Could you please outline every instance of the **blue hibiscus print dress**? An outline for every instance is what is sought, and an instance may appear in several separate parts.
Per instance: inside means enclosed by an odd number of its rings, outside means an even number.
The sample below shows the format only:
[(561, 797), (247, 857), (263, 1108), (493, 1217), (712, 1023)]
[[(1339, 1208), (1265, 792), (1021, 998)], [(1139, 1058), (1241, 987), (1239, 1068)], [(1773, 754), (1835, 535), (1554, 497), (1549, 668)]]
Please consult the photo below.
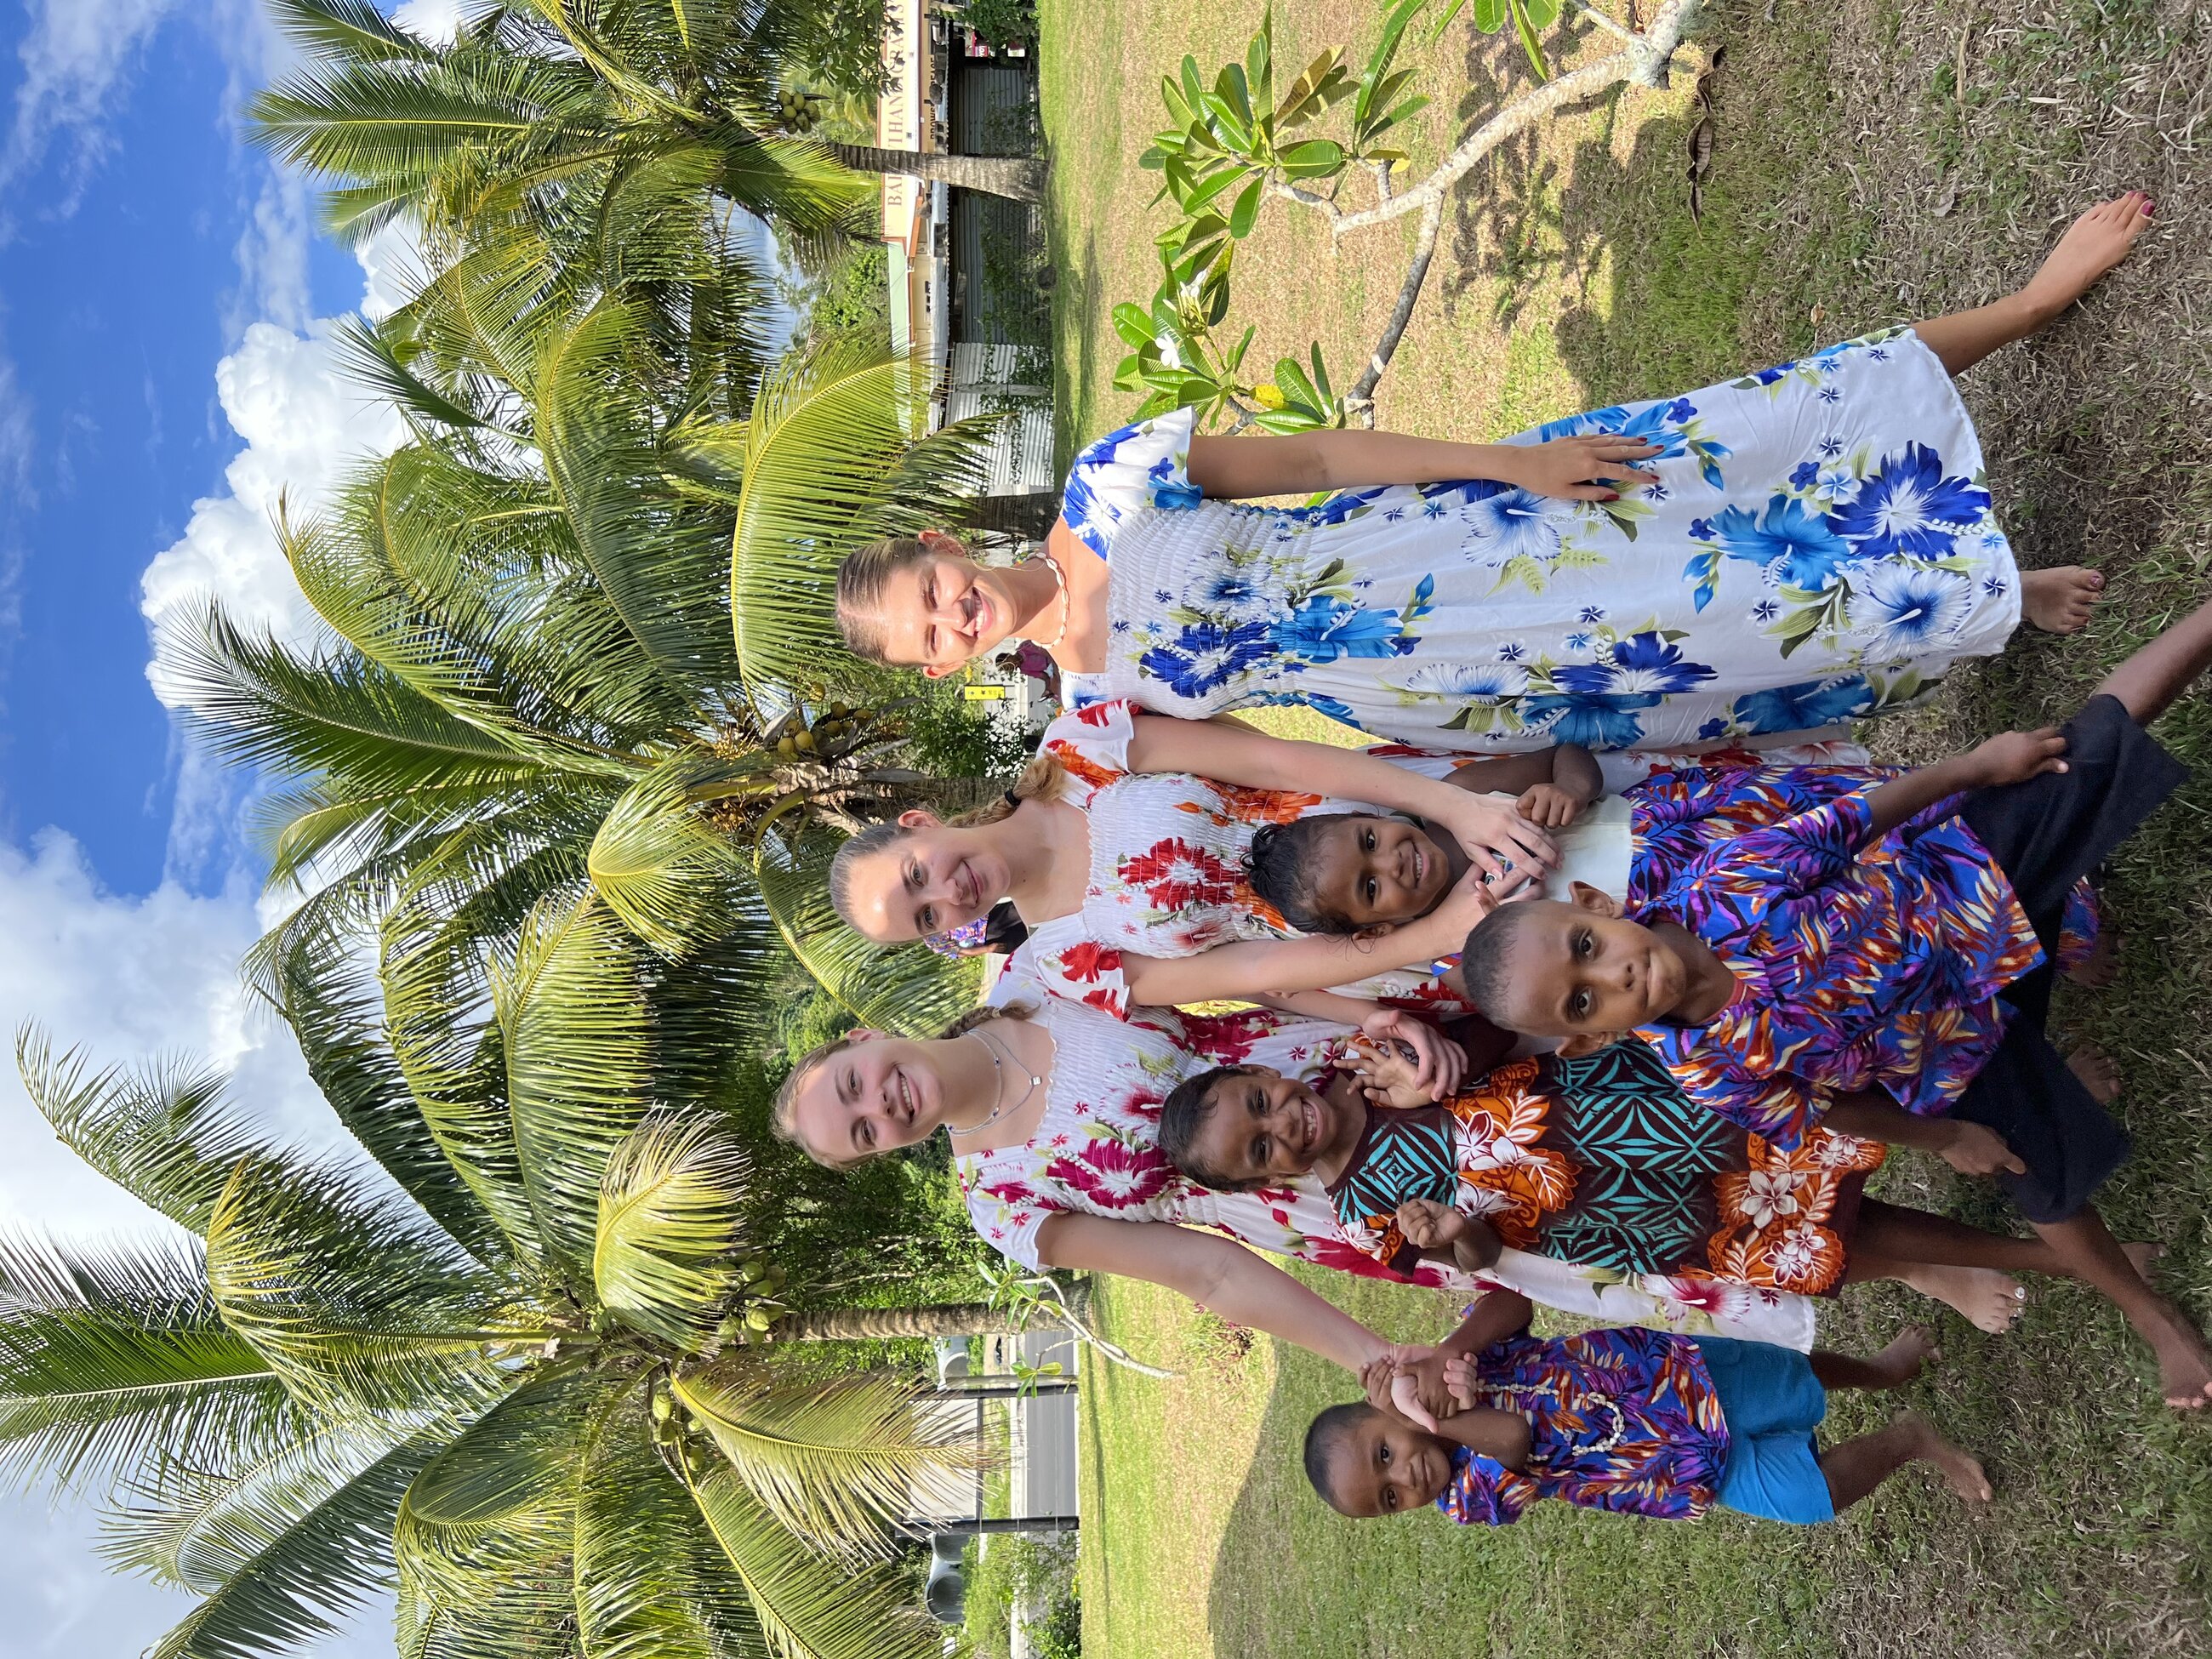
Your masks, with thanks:
[(1596, 749), (1662, 746), (1821, 727), (1919, 702), (1955, 661), (1999, 652), (2020, 620), (2018, 570), (1992, 513), (1976, 432), (1940, 362), (1908, 328), (1869, 336), (1703, 392), (1555, 421), (1510, 442), (1608, 431), (1656, 442), (1658, 483), (1607, 503), (1563, 501), (1481, 480), (1352, 491), (1297, 510), (1204, 499), (1188, 475), (1191, 412), (1181, 410), (1112, 433), (1078, 457), (1062, 507), (1073, 531), (1109, 562), (1109, 662), (1073, 695), (1127, 697), (1157, 711), (1194, 717), (1270, 704), (1304, 703), (1385, 738), (1466, 750), (1520, 750), (1573, 741)]

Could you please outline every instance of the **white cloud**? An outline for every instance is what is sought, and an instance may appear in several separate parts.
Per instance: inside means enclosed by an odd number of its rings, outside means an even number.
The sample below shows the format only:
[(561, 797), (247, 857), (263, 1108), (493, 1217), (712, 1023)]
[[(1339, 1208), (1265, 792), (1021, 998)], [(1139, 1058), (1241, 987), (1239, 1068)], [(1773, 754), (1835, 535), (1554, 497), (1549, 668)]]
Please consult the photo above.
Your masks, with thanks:
[(75, 143), (66, 169), (71, 194), (59, 210), (65, 214), (110, 144), (104, 127), (114, 89), (158, 27), (174, 7), (177, 0), (30, 0), (31, 24), (18, 47), (24, 78), (17, 91), (14, 119), (4, 151), (0, 151), (0, 179), (10, 179), (41, 162), (54, 136), (66, 131)]
[(283, 557), (273, 526), (280, 502), (294, 515), (309, 514), (327, 504), (353, 465), (398, 444), (406, 430), (394, 411), (344, 378), (335, 362), (330, 321), (323, 319), (300, 334), (267, 322), (255, 323), (216, 370), (217, 393), (230, 424), (246, 446), (225, 468), (229, 494), (196, 501), (184, 537), (155, 556), (141, 578), (141, 606), (155, 633), (156, 651), (148, 672), (157, 695), (173, 708), (181, 698), (160, 653), (163, 627), (197, 614), (209, 595), (219, 599), (232, 618), (295, 641), (311, 637), (319, 627)]
[[(262, 929), (252, 884), (240, 877), (212, 895), (192, 894), (172, 881), (140, 897), (105, 890), (74, 839), (49, 828), (26, 850), (0, 842), (0, 1001), (11, 1036), (18, 1022), (36, 1022), (59, 1048), (82, 1045), (94, 1065), (141, 1062), (161, 1054), (185, 1054), (231, 1072), (235, 1101), (287, 1139), (330, 1147), (344, 1143), (343, 1133), (312, 1083), (290, 1035), (240, 984), (239, 962)], [(31, 1226), (84, 1238), (160, 1224), (134, 1200), (94, 1174), (52, 1136), (9, 1063), (0, 1083), (0, 1229)]]

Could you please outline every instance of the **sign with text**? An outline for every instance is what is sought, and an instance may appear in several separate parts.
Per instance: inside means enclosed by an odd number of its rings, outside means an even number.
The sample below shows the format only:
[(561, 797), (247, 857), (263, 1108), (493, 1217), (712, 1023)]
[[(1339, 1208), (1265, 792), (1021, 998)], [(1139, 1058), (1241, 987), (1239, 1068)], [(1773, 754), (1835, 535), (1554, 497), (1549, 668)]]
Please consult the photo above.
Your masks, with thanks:
[[(922, 0), (892, 0), (884, 43), (884, 60), (890, 87), (878, 100), (878, 143), (882, 149), (917, 151), (926, 148), (929, 125), (926, 106), (929, 83), (927, 18)], [(916, 226), (923, 200), (922, 182), (908, 175), (884, 176), (882, 237), (914, 254)]]

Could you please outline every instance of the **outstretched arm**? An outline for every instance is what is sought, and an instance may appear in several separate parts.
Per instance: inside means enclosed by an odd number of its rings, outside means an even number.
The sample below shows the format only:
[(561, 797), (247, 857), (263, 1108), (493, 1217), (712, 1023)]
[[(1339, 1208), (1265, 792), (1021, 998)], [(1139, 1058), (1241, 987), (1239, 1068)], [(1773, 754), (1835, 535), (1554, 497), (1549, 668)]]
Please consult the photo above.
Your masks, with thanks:
[(1561, 439), (1535, 445), (1473, 445), (1375, 431), (1330, 430), (1282, 436), (1224, 437), (1200, 434), (1191, 439), (1188, 471), (1204, 495), (1218, 499), (1238, 499), (1464, 479), (1488, 479), (1522, 486), (1537, 493), (1569, 499), (1601, 500), (1616, 496), (1620, 489), (1656, 483), (1657, 477), (1629, 464), (1657, 453), (1658, 446), (1607, 434)]
[[(1492, 906), (1482, 902), (1482, 889), (1471, 878), (1431, 915), (1368, 939), (1334, 935), (1239, 941), (1182, 957), (1122, 957), (1122, 972), (1132, 1003), (1177, 1007), (1215, 1000), (1244, 1000), (1286, 1006), (1294, 994), (1325, 991), (1391, 969), (1429, 967), (1437, 958), (1459, 951), (1468, 931)], [(1363, 1016), (1352, 1013), (1349, 998), (1334, 1004), (1293, 1006), (1291, 1011), (1365, 1026), (1376, 1008), (1370, 1003)]]
[(1355, 1374), (1391, 1352), (1390, 1345), (1273, 1265), (1226, 1237), (1159, 1222), (1126, 1222), (1076, 1214), (1057, 1214), (1045, 1220), (1038, 1233), (1039, 1255), (1047, 1267), (1106, 1273), (1158, 1284), (1183, 1294), (1225, 1321), (1268, 1333), (1342, 1365)]
[(1875, 788), (1868, 797), (1872, 823), (1868, 840), (1877, 839), (1948, 796), (1967, 790), (2022, 781), (2045, 772), (2064, 772), (2065, 740), (2056, 727), (2036, 731), (2001, 733), (1968, 751), (1905, 774)]
[(1245, 787), (1322, 794), (1420, 816), (1443, 826), (1461, 840), (1478, 867), (1496, 873), (1496, 854), (1547, 869), (1557, 864), (1558, 850), (1548, 836), (1508, 803), (1486, 799), (1359, 750), (1282, 738), (1211, 722), (1148, 715), (1137, 717), (1127, 758), (1132, 771), (1185, 772)]

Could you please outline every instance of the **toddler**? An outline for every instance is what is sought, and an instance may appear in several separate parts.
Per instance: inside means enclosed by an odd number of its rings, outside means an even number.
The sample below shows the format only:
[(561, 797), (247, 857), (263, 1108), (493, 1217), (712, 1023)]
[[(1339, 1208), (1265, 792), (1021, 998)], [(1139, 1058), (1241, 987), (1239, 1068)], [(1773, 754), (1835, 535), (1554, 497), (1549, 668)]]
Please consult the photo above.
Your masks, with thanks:
[(1717, 1339), (1698, 1340), (1643, 1328), (1609, 1328), (1543, 1340), (1528, 1334), (1530, 1303), (1513, 1291), (1488, 1292), (1446, 1343), (1450, 1402), (1432, 1430), (1365, 1402), (1332, 1406), (1316, 1418), (1304, 1441), (1304, 1468), (1318, 1494), (1342, 1514), (1364, 1518), (1435, 1505), (1460, 1524), (1509, 1524), (1540, 1498), (1666, 1519), (1696, 1519), (1714, 1505), (1796, 1525), (1824, 1522), (1862, 1499), (1909, 1462), (1930, 1462), (1970, 1506), (1988, 1502), (1991, 1491), (1981, 1465), (1915, 1413), (1902, 1413), (1883, 1429), (1820, 1449), (1816, 1438), (1830, 1389), (1894, 1389), (1914, 1379), (1936, 1354), (1924, 1329), (1911, 1328), (1873, 1358)]

